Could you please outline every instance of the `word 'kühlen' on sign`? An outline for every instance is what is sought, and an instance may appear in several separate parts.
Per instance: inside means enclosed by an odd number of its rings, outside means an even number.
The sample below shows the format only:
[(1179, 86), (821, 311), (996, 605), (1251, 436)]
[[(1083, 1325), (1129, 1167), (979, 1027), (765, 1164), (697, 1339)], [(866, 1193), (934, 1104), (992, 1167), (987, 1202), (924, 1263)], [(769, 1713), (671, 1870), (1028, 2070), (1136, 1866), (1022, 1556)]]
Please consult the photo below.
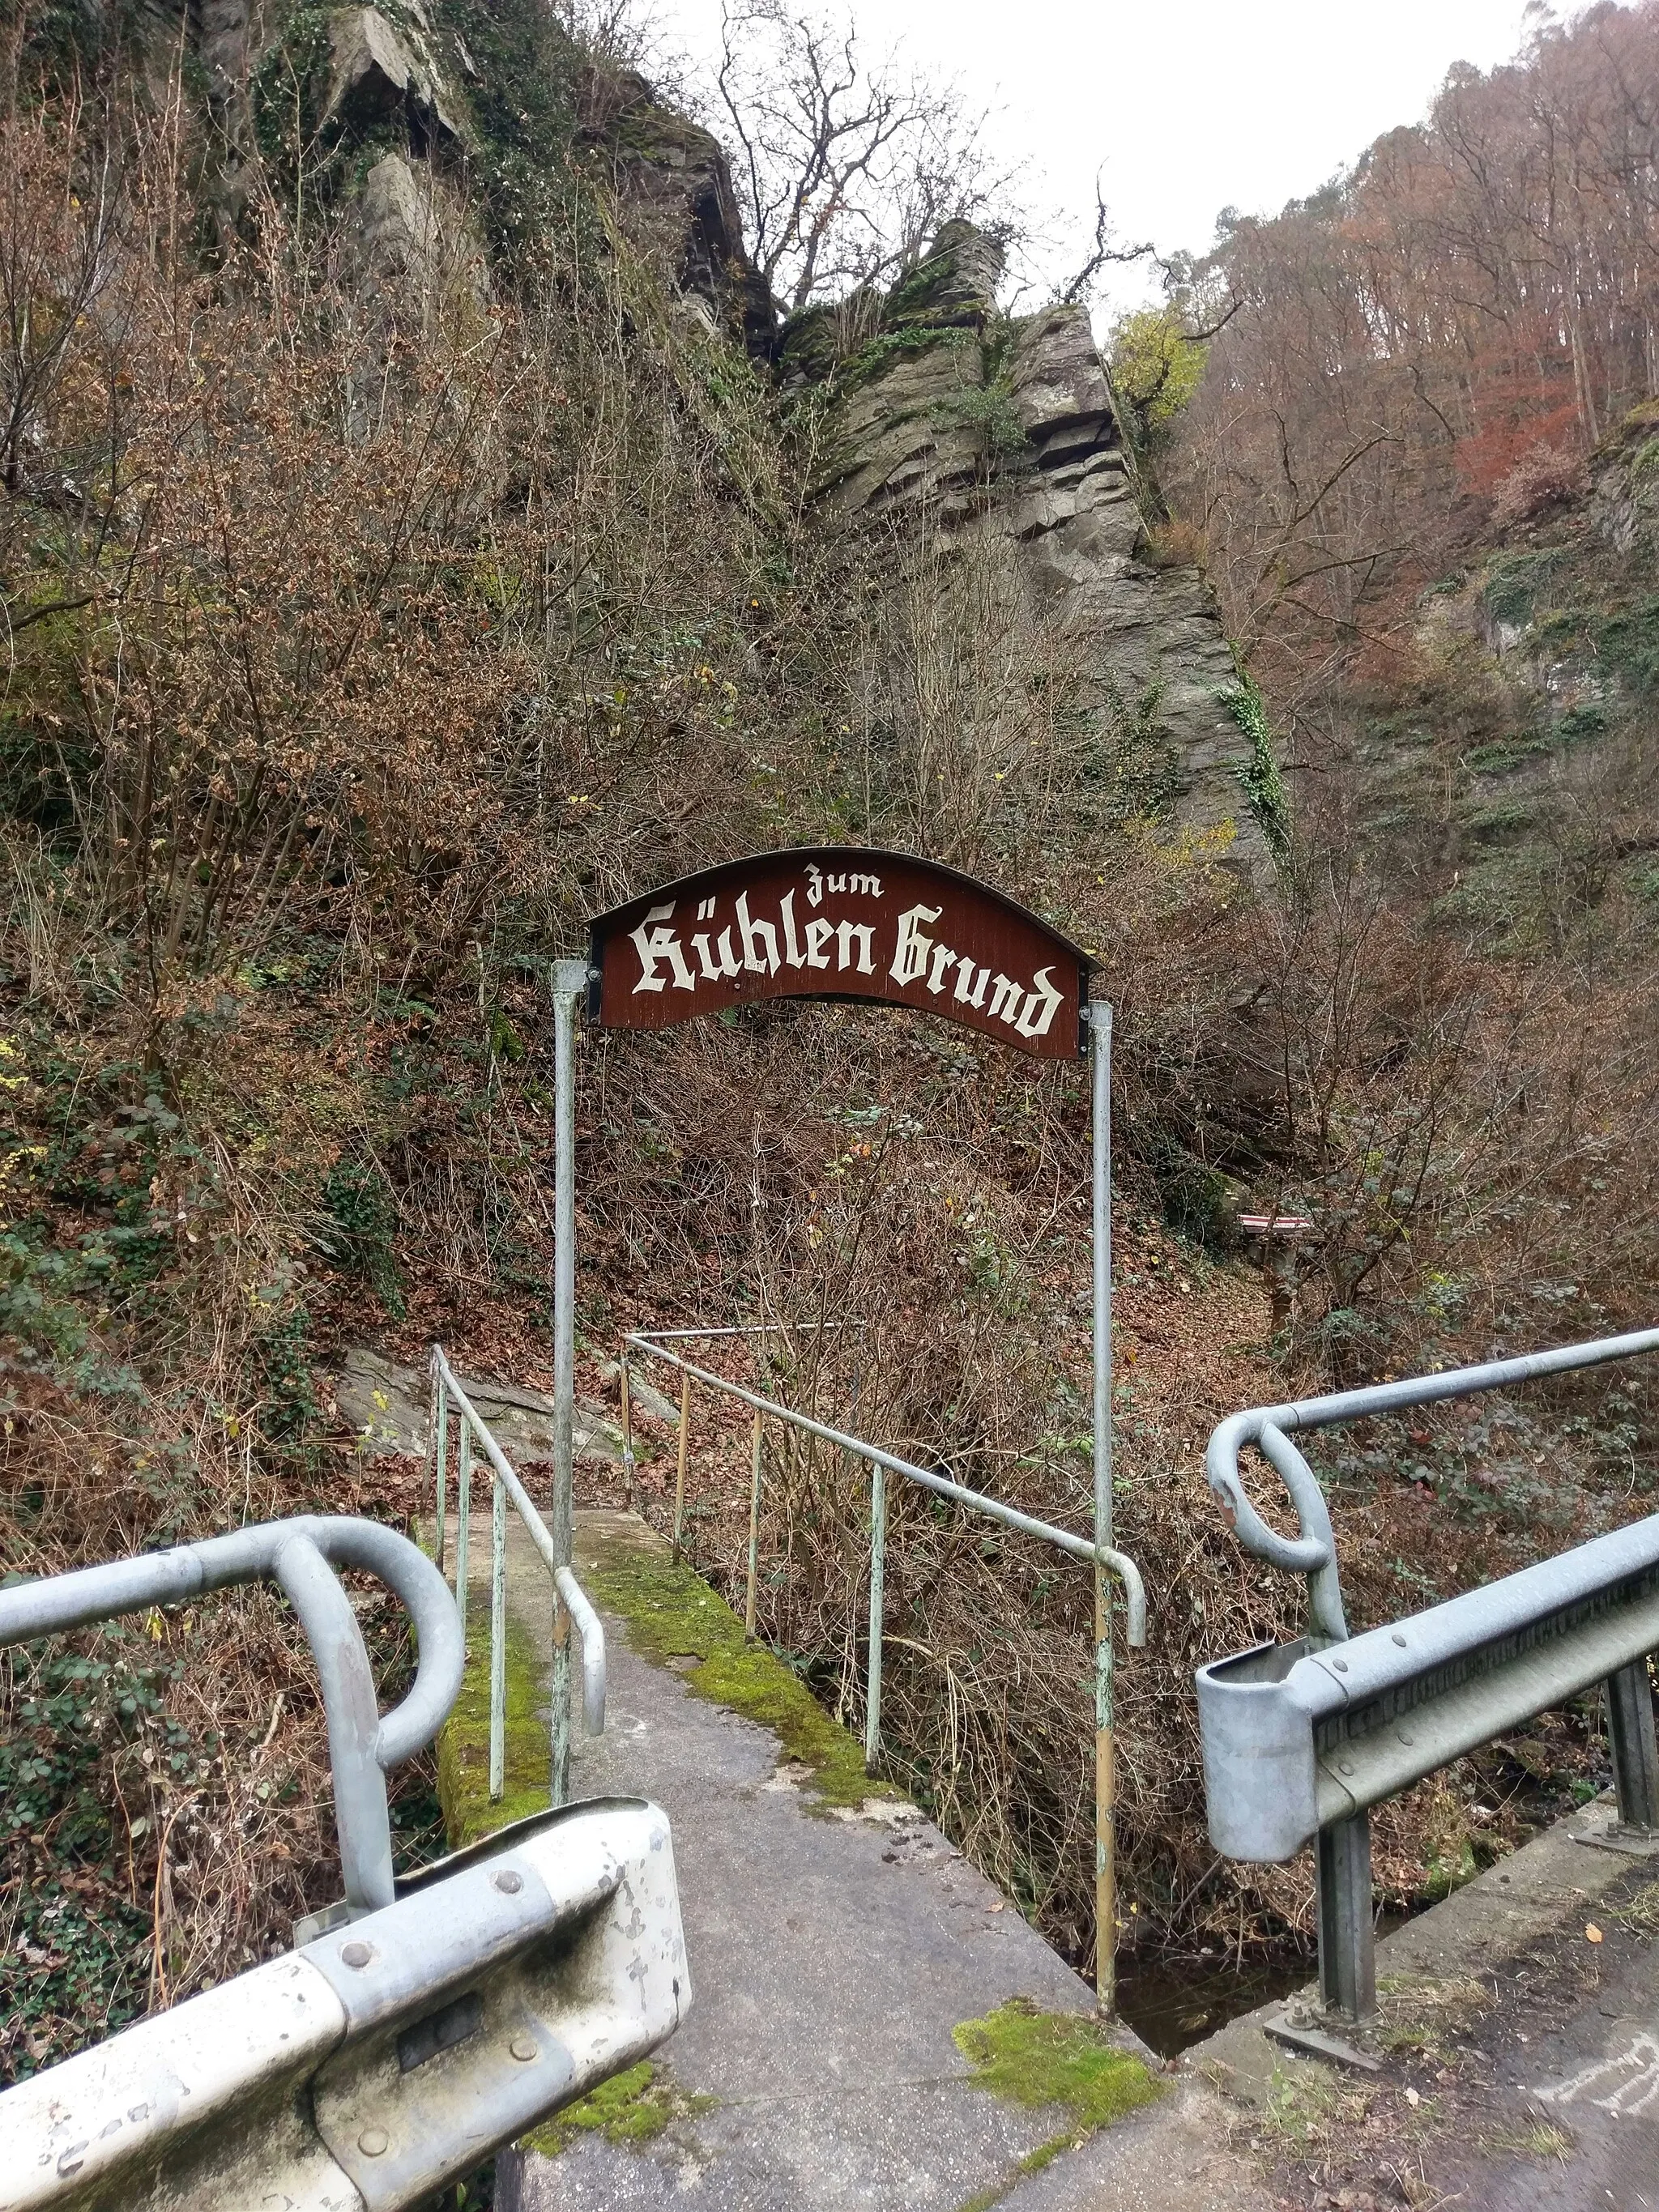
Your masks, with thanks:
[[(629, 935), (641, 964), (632, 994), (696, 990), (701, 983), (732, 982), (745, 973), (774, 976), (784, 967), (855, 976), (876, 975), (876, 925), (823, 915), (798, 919), (793, 890), (781, 898), (776, 922), (752, 915), (746, 890), (737, 898), (734, 924), (691, 933), (685, 941), (671, 925), (677, 908), (672, 901), (652, 907)], [(920, 983), (936, 999), (949, 992), (955, 1001), (1010, 1026), (1024, 1038), (1046, 1036), (1064, 994), (1054, 986), (1052, 967), (1039, 967), (1028, 985), (982, 966), (926, 933), (924, 925), (938, 922), (944, 908), (919, 903), (899, 913), (888, 975), (901, 988)], [(705, 900), (696, 918), (712, 921), (713, 900)]]

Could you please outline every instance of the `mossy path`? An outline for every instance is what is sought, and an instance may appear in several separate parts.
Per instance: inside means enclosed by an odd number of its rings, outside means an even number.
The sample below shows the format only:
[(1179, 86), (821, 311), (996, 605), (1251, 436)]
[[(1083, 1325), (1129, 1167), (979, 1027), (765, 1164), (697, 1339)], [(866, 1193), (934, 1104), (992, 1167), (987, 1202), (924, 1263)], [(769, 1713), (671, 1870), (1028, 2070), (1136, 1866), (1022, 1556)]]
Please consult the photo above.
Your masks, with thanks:
[[(520, 2212), (605, 2212), (666, 2205), (693, 2188), (702, 2201), (756, 2212), (950, 2212), (1005, 2203), (1026, 2212), (1028, 2193), (1078, 2167), (1079, 2207), (1097, 2202), (1081, 2166), (1109, 2136), (1131, 2134), (1162, 2109), (1163, 2079), (1128, 2035), (1093, 2027), (1089, 1990), (907, 1800), (863, 1774), (861, 1746), (819, 1708), (786, 1665), (746, 1640), (730, 1608), (632, 1515), (579, 1514), (575, 1568), (605, 1621), (611, 1705), (604, 1738), (574, 1737), (574, 1793), (647, 1795), (671, 1817), (693, 1985), (691, 2014), (667, 2048), (538, 2135), (521, 2155)], [(475, 1563), (472, 1656), (467, 1687), (441, 1753), (446, 1805), (457, 1842), (544, 1802), (550, 1620), (545, 1573), (526, 1538), (510, 1541), (507, 1798), (493, 1808), (487, 1796), (487, 1553)]]

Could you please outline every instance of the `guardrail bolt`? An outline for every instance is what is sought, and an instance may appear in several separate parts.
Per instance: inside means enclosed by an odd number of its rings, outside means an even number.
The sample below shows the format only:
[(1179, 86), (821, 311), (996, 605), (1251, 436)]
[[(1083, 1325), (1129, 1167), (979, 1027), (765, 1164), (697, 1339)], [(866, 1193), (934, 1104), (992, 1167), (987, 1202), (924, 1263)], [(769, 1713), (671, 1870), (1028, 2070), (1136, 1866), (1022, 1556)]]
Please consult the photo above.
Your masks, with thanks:
[(372, 1947), (365, 1942), (353, 1941), (343, 1945), (340, 1954), (343, 1963), (351, 1969), (359, 1970), (365, 1968), (371, 1963), (374, 1954)]
[(515, 1896), (522, 1889), (522, 1880), (519, 1874), (509, 1869), (496, 1873), (492, 1878), (493, 1885), (501, 1893)]
[(357, 2140), (358, 2148), (367, 2157), (376, 2158), (384, 2154), (389, 2147), (389, 2139), (386, 2130), (378, 2127), (368, 2127), (361, 2132)]
[(536, 2059), (539, 2054), (538, 2047), (534, 2039), (526, 2034), (520, 2033), (511, 2039), (508, 2047), (511, 2055), (514, 2060), (527, 2063)]

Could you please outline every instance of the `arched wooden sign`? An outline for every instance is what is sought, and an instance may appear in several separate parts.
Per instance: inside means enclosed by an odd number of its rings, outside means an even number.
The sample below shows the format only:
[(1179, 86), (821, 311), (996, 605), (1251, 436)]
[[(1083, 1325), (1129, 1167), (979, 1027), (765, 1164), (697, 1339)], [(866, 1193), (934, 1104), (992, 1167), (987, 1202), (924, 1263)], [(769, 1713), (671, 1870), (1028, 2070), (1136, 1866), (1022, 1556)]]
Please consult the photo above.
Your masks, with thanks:
[(1083, 1011), (1092, 962), (1074, 945), (1001, 893), (939, 864), (893, 852), (832, 846), (769, 853), (725, 864), (658, 888), (592, 921), (589, 1018), (608, 1027), (656, 1029), (733, 1006), (778, 997), (871, 1000), (908, 1006), (950, 1017), (1030, 1054), (1056, 1059), (1075, 1057), (1086, 1048)]

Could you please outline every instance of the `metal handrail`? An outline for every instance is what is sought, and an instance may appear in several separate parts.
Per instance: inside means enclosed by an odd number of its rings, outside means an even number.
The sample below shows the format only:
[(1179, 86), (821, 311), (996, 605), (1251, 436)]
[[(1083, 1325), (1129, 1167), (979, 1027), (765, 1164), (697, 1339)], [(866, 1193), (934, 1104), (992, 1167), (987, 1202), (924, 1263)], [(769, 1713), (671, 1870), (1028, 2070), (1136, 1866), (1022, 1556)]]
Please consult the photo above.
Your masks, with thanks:
[[(385, 1773), (430, 1743), (453, 1705), (463, 1680), (463, 1645), (440, 1571), (414, 1544), (391, 1527), (353, 1517), (299, 1516), (246, 1528), (216, 1538), (25, 1583), (0, 1593), (0, 1647), (64, 1632), (149, 1607), (181, 1603), (210, 1590), (267, 1578), (279, 1585), (298, 1614), (317, 1665), (327, 1724), (337, 1826), (349, 1917), (383, 1909), (393, 1902), (394, 1881)], [(380, 1716), (372, 1668), (353, 1608), (333, 1570), (341, 1566), (373, 1572), (400, 1598), (416, 1628), (418, 1652), (416, 1681), (398, 1707)]]
[[(1070, 1555), (1115, 1573), (1124, 1587), (1128, 1642), (1132, 1648), (1143, 1648), (1146, 1639), (1146, 1597), (1143, 1580), (1133, 1561), (1115, 1547), (1094, 1545), (1087, 1538), (1051, 1524), (909, 1462), (885, 1449), (684, 1360), (656, 1339), (669, 1333), (629, 1333), (625, 1343), (681, 1370), (685, 1375), (724, 1395), (738, 1399), (762, 1415), (772, 1415), (879, 1468), (893, 1473), (1015, 1529), (1051, 1543)], [(731, 1332), (676, 1330), (675, 1337)]]
[[(563, 1613), (574, 1621), (582, 1645), (584, 1730), (591, 1737), (604, 1733), (606, 1698), (606, 1656), (603, 1625), (511, 1463), (458, 1380), (441, 1346), (431, 1350), (432, 1418), (428, 1425), (429, 1455), (435, 1458), (435, 1553), (441, 1575), (446, 1550), (449, 1407), (453, 1403), (463, 1419), (458, 1449), (454, 1603), (464, 1640), (466, 1633), (472, 1447), (475, 1437), (493, 1469), (489, 1798), (500, 1802), (505, 1790), (506, 1626), (506, 1507), (510, 1500), (546, 1565), (555, 1590), (555, 1650), (565, 1644)], [(569, 1703), (556, 1682), (549, 1725), (552, 1802), (558, 1806), (568, 1795)]]
[[(1199, 1668), (1196, 1677), (1212, 1840), (1224, 1856), (1277, 1863), (1316, 1838), (1321, 1991), (1327, 2004), (1354, 2019), (1368, 2015), (1376, 1996), (1369, 1810), (1373, 1805), (1601, 1680), (1606, 1686), (1609, 1744), (1621, 1823), (1645, 1838), (1659, 1834), (1659, 1773), (1647, 1656), (1659, 1645), (1659, 1516), (1351, 1639), (1342, 1604), (1331, 1522), (1316, 1476), (1289, 1435), (1659, 1352), (1657, 1328), (1235, 1413), (1216, 1425), (1206, 1448), (1206, 1475), (1248, 1551), (1309, 1581), (1310, 1632), (1291, 1644), (1264, 1644)], [(1282, 1476), (1297, 1514), (1298, 1534), (1285, 1538), (1262, 1522), (1242, 1486), (1237, 1455), (1252, 1443)]]
[[(1529, 1353), (1504, 1359), (1235, 1413), (1215, 1426), (1206, 1447), (1206, 1479), (1233, 1520), (1241, 1543), (1270, 1565), (1308, 1577), (1315, 1633), (1334, 1643), (1347, 1640), (1331, 1523), (1316, 1475), (1285, 1431), (1325, 1427), (1659, 1351), (1659, 1328)], [(1283, 1478), (1298, 1516), (1297, 1539), (1282, 1537), (1261, 1519), (1244, 1491), (1238, 1465), (1239, 1450), (1253, 1444)]]

